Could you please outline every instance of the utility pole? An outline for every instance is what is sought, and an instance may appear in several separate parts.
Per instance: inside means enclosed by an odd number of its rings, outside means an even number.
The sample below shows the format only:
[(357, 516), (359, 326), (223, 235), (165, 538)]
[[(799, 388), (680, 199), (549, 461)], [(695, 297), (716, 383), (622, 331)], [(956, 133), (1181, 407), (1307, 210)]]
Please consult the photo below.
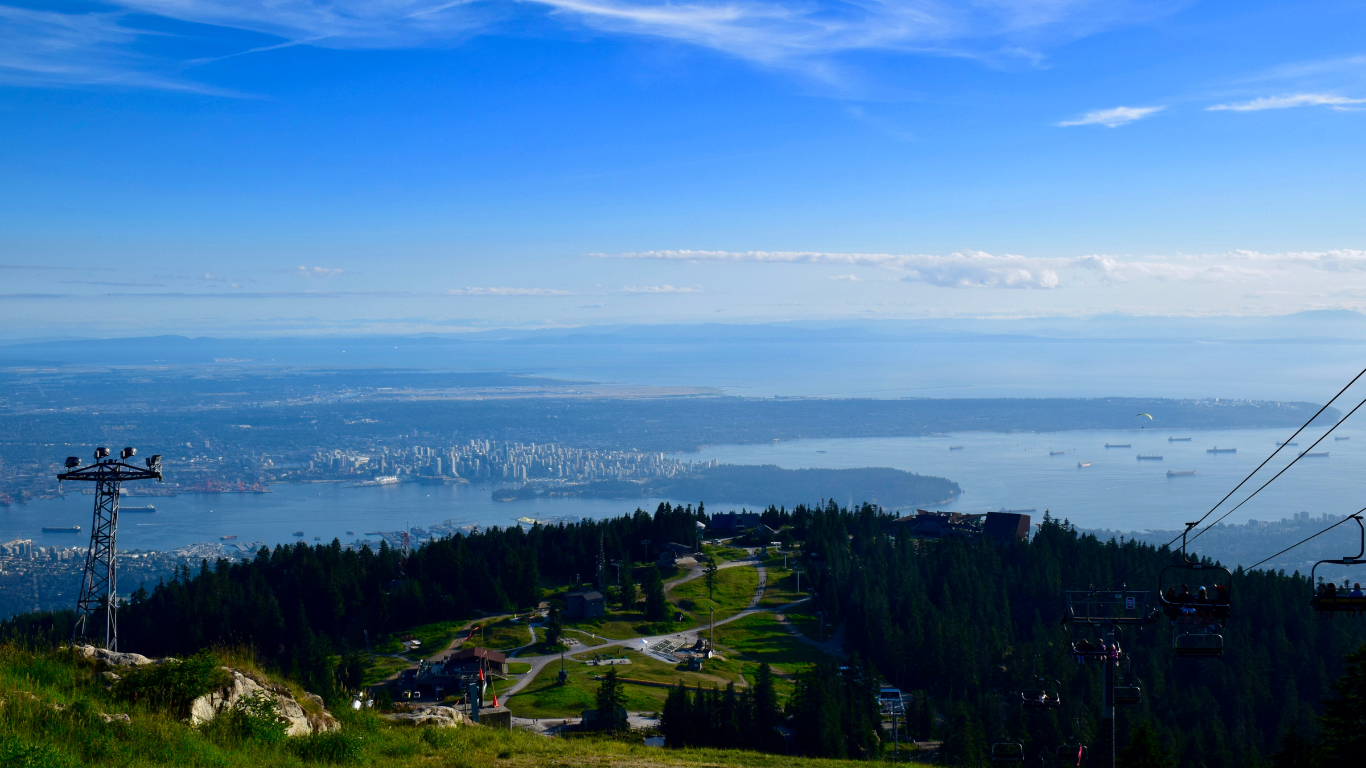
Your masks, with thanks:
[(715, 651), (714, 632), (714, 628), (715, 624), (714, 619), (714, 606), (710, 610), (710, 638), (709, 642), (710, 648), (713, 652)]
[(105, 648), (117, 651), (117, 624), (116, 541), (120, 486), (123, 481), (150, 479), (162, 480), (161, 455), (154, 455), (145, 460), (146, 469), (127, 463), (137, 452), (131, 446), (122, 449), (117, 460), (110, 457), (109, 448), (99, 446), (94, 453), (94, 463), (82, 468), (79, 457), (68, 457), (65, 462), (66, 472), (56, 475), (59, 482), (67, 480), (96, 482), (96, 491), (90, 543), (85, 563), (72, 637), (73, 645), (77, 636), (89, 634), (97, 617), (102, 617)]

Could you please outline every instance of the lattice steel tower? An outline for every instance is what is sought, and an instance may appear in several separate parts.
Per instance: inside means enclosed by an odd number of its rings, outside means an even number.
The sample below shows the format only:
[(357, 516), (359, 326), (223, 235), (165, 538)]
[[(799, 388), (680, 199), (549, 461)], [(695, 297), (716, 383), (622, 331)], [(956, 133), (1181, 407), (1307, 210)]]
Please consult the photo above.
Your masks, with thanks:
[(78, 636), (90, 634), (95, 622), (102, 622), (104, 627), (104, 646), (110, 650), (117, 650), (116, 598), (117, 594), (115, 553), (120, 486), (123, 481), (151, 479), (162, 480), (161, 455), (154, 455), (145, 460), (146, 469), (125, 462), (136, 454), (136, 449), (128, 447), (121, 450), (118, 460), (111, 458), (109, 448), (100, 447), (95, 450), (95, 462), (82, 468), (78, 457), (68, 457), (65, 462), (66, 472), (58, 474), (57, 480), (88, 481), (96, 483), (96, 496), (93, 516), (91, 540), (85, 563), (72, 638), (73, 644)]

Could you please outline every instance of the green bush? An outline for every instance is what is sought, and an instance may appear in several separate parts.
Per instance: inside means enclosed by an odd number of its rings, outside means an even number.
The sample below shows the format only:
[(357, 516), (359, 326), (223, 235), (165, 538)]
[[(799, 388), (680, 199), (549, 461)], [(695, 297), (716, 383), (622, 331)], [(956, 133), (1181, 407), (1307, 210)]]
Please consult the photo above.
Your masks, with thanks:
[(281, 743), (286, 737), (289, 722), (282, 717), (278, 701), (275, 696), (267, 692), (257, 692), (250, 695), (241, 697), (227, 714), (229, 732), (235, 739), (255, 741), (268, 744)]
[(145, 703), (152, 707), (168, 711), (182, 718), (189, 716), (189, 708), (194, 699), (227, 686), (231, 679), (213, 655), (207, 652), (201, 652), (185, 660), (170, 660), (157, 664), (134, 667), (120, 673), (121, 677), (114, 687), (115, 695), (124, 700)]

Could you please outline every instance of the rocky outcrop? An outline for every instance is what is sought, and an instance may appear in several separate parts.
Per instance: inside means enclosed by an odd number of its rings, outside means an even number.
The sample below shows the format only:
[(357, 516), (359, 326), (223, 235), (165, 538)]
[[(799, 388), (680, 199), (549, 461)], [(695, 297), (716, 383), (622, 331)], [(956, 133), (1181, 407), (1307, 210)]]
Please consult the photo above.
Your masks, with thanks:
[(452, 707), (433, 705), (416, 708), (410, 711), (393, 713), (383, 716), (388, 720), (399, 723), (404, 723), (418, 726), (457, 727), (472, 725), (464, 713)]
[(157, 661), (136, 653), (121, 653), (89, 645), (73, 646), (73, 651), (79, 656), (92, 661), (100, 661), (115, 667), (130, 667), (148, 665), (157, 663)]
[[(339, 723), (320, 706), (318, 714), (311, 714), (304, 709), (286, 687), (273, 684), (268, 681), (232, 668), (223, 667), (231, 677), (229, 684), (223, 688), (195, 699), (190, 705), (190, 719), (192, 723), (198, 724), (207, 722), (235, 706), (242, 698), (261, 694), (274, 696), (282, 717), (288, 722), (287, 735), (297, 736), (339, 729)], [(321, 704), (321, 698), (309, 694), (317, 703)]]

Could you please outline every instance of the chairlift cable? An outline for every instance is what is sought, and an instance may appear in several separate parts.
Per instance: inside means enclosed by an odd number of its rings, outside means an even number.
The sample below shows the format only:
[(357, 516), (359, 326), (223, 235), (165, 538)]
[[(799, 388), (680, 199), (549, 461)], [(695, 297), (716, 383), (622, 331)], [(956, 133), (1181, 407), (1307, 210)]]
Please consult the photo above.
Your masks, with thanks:
[(1227, 517), (1273, 482), (1325, 439), (1359, 409), (1366, 404), (1366, 398), (1349, 412), (1318, 439), (1275, 475), (1241, 502), (1223, 514), (1213, 522), (1190, 537), (1187, 543), (1194, 540)]
[[(1352, 386), (1366, 374), (1365, 367), (1287, 439), (1277, 446), (1275, 450), (1241, 481), (1224, 497), (1212, 507), (1194, 523), (1187, 526), (1183, 532), (1162, 546), (1157, 548), (1153, 556), (1139, 565), (1132, 568), (1114, 579), (1104, 589), (1092, 590), (1091, 596), (1110, 589), (1116, 584), (1121, 583), (1130, 576), (1145, 569), (1164, 556), (1163, 550), (1169, 550), (1175, 542), (1190, 531), (1192, 527), (1197, 526), (1233, 495), (1280, 452), (1282, 448), (1286, 447), (1302, 432), (1306, 429)], [(1329, 433), (1344, 421), (1346, 416), (1329, 429)], [(1362, 405), (1360, 404), (1347, 415), (1355, 412)], [(1292, 465), (1301, 457), (1297, 456)]]
[[(1244, 569), (1249, 571), (1268, 561), (1273, 559), (1333, 529), (1349, 520), (1354, 519), (1353, 516), (1347, 516), (1341, 520), (1278, 552)], [(1356, 513), (1358, 515), (1366, 513), (1366, 508), (1363, 508)]]

